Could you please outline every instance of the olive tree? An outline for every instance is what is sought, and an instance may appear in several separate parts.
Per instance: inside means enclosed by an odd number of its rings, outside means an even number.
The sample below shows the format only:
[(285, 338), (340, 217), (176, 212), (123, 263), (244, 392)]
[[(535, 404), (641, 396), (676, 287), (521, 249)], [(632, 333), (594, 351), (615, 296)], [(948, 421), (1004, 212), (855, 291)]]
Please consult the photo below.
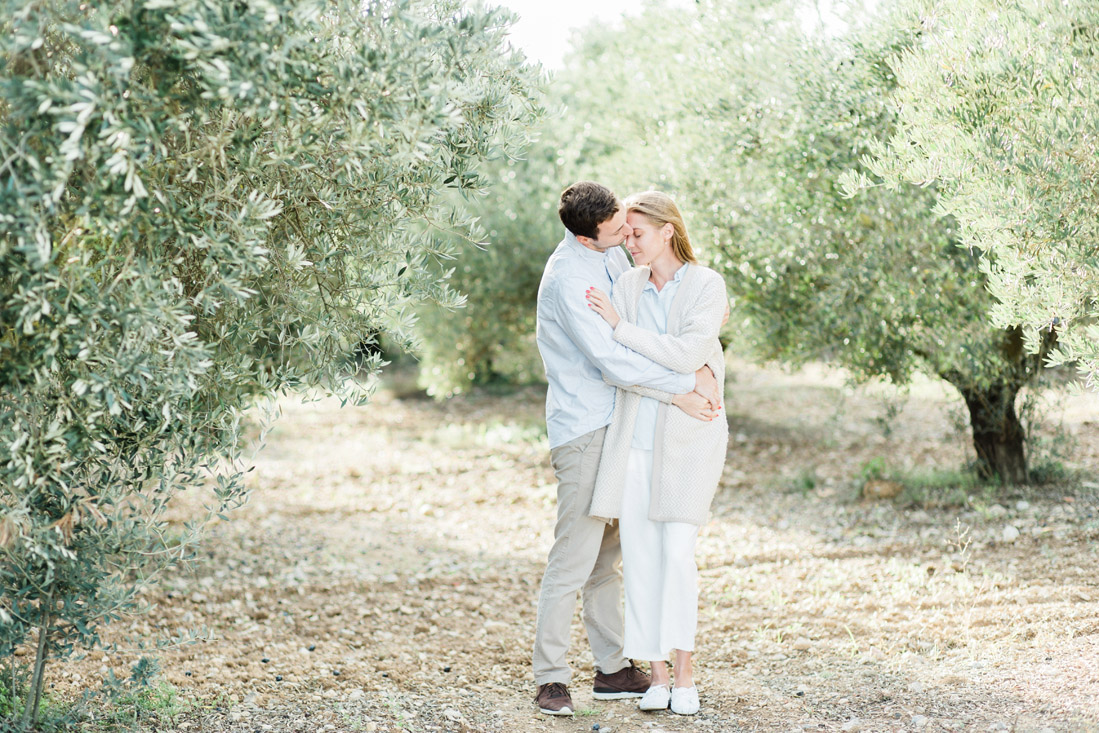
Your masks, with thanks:
[(492, 181), (486, 194), (468, 202), (469, 211), (477, 217), (479, 229), (475, 246), (454, 235), (455, 245), (464, 248), (458, 258), (436, 264), (439, 270), (450, 270), (450, 284), (461, 293), (460, 307), (428, 302), (417, 308), (415, 352), (420, 360), (419, 384), (431, 395), (441, 399), (466, 390), (470, 385), (530, 383), (542, 378), (543, 369), (534, 339), (536, 297), (543, 267), (561, 234), (556, 210), (560, 175), (556, 145), (544, 137), (529, 147), (523, 157), (498, 160), (485, 166), (484, 175)]
[(444, 273), (428, 264), (452, 254), (447, 232), (466, 229), (470, 221), (448, 193), (480, 190), (479, 164), (522, 145), (535, 109), (528, 100), (537, 76), (503, 44), (507, 16), (439, 0), (270, 0), (234, 4), (204, 0), (118, 0), (102, 3), (6, 0), (0, 12), (0, 656), (33, 639), (37, 647), (20, 725), (32, 726), (39, 710), (46, 660), (101, 643), (101, 625), (136, 607), (139, 587), (185, 551), (195, 532), (168, 535), (163, 510), (181, 490), (211, 486), (209, 511), (222, 512), (243, 500), (239, 440), (242, 415), (257, 399), (314, 387), (360, 402), (369, 396), (369, 381), (344, 369), (348, 352), (373, 333), (407, 334), (414, 305), (425, 300), (454, 301)]
[(857, 378), (885, 377), (903, 385), (915, 371), (937, 376), (955, 386), (968, 407), (979, 472), (1009, 482), (1026, 482), (1025, 432), (1014, 407), (1017, 394), (1040, 371), (1042, 358), (1026, 354), (1020, 329), (995, 326), (988, 315), (998, 302), (989, 291), (978, 257), (961, 247), (954, 219), (935, 216), (936, 190), (912, 185), (875, 189), (847, 199), (840, 180), (849, 169), (862, 170), (861, 158), (893, 133), (897, 121), (891, 97), (898, 83), (892, 60), (920, 42), (918, 33), (894, 21), (890, 7), (842, 32), (821, 32), (795, 13), (798, 3), (777, 1), (732, 7), (716, 2), (700, 4), (704, 26), (723, 30), (695, 49), (695, 80), (685, 109), (700, 119), (692, 167), (698, 174), (683, 181), (693, 208), (722, 252), (718, 261), (737, 302), (744, 336), (763, 357), (794, 363), (820, 358), (847, 368)]
[(1055, 333), (1058, 347), (1048, 357), (1053, 365), (1075, 361), (1088, 386), (1096, 388), (1099, 375), (1099, 262), (1094, 255), (1099, 238), (1099, 208), (1093, 186), (1099, 174), (1099, 5), (1088, 0), (976, 0), (924, 0), (908, 3), (897, 24), (909, 34), (919, 34), (920, 42), (889, 60), (897, 69), (897, 84), (889, 103), (896, 122), (889, 138), (873, 145), (860, 173), (851, 173), (847, 182), (852, 193), (883, 183), (888, 189), (934, 182), (938, 203), (936, 212), (957, 222), (960, 244), (982, 255), (981, 266), (994, 301), (989, 313), (995, 325), (1020, 332), (1029, 352), (1042, 354)]

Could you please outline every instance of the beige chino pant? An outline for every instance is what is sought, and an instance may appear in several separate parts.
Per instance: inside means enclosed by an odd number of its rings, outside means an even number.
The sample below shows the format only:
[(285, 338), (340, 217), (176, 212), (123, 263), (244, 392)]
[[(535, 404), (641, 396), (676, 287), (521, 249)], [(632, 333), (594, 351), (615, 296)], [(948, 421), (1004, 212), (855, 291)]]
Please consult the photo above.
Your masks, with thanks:
[(577, 592), (582, 591), (583, 617), (596, 666), (602, 673), (611, 674), (629, 665), (623, 654), (622, 577), (619, 567), (621, 552), (617, 525), (611, 525), (588, 516), (606, 428), (601, 428), (552, 449), (551, 462), (558, 482), (557, 513), (553, 545), (549, 554), (540, 592), (533, 655), (533, 668), (536, 684), (569, 683), (572, 675), (566, 659), (569, 646), (571, 623), (575, 611)]

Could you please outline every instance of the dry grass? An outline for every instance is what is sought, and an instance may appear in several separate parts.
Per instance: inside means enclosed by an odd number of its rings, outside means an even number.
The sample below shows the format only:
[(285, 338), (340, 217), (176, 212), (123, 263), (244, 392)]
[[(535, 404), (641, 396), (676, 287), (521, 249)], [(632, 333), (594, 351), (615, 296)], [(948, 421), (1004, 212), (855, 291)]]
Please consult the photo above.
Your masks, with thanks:
[[(698, 547), (703, 592), (696, 668), (704, 709), (695, 719), (639, 714), (629, 702), (597, 703), (590, 698), (591, 659), (578, 622), (574, 634), (575, 698), (583, 713), (572, 719), (546, 719), (535, 712), (528, 660), (538, 582), (552, 532), (555, 490), (542, 428), (542, 392), (533, 389), (506, 396), (475, 395), (440, 404), (387, 390), (368, 408), (339, 410), (333, 402), (287, 403), (253, 475), (253, 499), (232, 521), (213, 527), (203, 557), (164, 585), (154, 614), (134, 621), (129, 630), (142, 636), (208, 625), (214, 639), (163, 654), (164, 677), (193, 703), (173, 724), (153, 724), (154, 730), (251, 731), (373, 730), (572, 731), (775, 730), (1099, 730), (1099, 524), (1095, 484), (1070, 483), (1026, 493), (981, 488), (951, 472), (969, 456), (967, 440), (954, 426), (958, 404), (939, 384), (919, 382), (906, 397), (882, 386), (849, 390), (838, 374), (818, 369), (789, 374), (734, 364), (728, 393), (732, 438), (724, 482)], [(1099, 466), (1099, 431), (1091, 420), (1099, 401), (1083, 396), (1060, 408), (1064, 432), (1075, 437), (1080, 468)], [(104, 666), (124, 660), (96, 658), (52, 667), (59, 693), (68, 694)], [(892, 501), (863, 501), (858, 492), (868, 473), (885, 471), (908, 482), (908, 490)], [(905, 403), (889, 435), (882, 434), (883, 405)], [(1017, 540), (1004, 540), (1007, 524), (1020, 531)]]

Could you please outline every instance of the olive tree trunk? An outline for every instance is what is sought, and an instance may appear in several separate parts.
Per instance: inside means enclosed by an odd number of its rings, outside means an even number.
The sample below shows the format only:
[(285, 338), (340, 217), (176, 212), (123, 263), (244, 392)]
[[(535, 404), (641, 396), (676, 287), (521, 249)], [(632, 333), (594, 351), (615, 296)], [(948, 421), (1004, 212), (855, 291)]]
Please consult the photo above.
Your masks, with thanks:
[(981, 387), (955, 385), (963, 397), (969, 412), (973, 443), (977, 457), (977, 472), (982, 479), (996, 479), (1009, 484), (1023, 484), (1029, 481), (1025, 448), (1025, 430), (1015, 410), (1015, 401), (1020, 389), (1020, 385), (1000, 383)]
[(36, 725), (39, 711), (44, 683), (44, 670), (48, 654), (48, 640), (51, 629), (51, 610), (53, 594), (51, 590), (46, 596), (41, 608), (42, 619), (38, 632), (38, 641), (32, 676), (20, 722), (20, 730), (26, 730)]
[(1026, 431), (1015, 409), (1015, 403), (1019, 392), (1039, 375), (1050, 351), (1056, 343), (1056, 333), (1051, 330), (1043, 334), (1038, 345), (1037, 353), (1028, 353), (1024, 346), (1023, 334), (1019, 327), (1004, 329), (997, 346), (1003, 362), (996, 376), (974, 376), (955, 370), (939, 374), (958, 390), (965, 402), (969, 412), (973, 443), (977, 457), (977, 472), (982, 479), (1000, 481), (1007, 484), (1024, 484), (1029, 482), (1026, 452)]

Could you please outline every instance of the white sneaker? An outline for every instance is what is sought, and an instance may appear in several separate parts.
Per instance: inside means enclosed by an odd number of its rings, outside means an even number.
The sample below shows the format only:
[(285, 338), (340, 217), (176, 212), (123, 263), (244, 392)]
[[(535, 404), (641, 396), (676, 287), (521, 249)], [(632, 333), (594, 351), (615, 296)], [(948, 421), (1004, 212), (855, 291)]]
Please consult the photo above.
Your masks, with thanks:
[(639, 702), (638, 706), (640, 710), (645, 711), (667, 710), (671, 696), (667, 685), (654, 685), (648, 689)]
[(700, 702), (696, 686), (693, 686), (688, 688), (676, 687), (672, 689), (670, 696), (671, 710), (675, 713), (681, 715), (694, 715), (700, 710)]

